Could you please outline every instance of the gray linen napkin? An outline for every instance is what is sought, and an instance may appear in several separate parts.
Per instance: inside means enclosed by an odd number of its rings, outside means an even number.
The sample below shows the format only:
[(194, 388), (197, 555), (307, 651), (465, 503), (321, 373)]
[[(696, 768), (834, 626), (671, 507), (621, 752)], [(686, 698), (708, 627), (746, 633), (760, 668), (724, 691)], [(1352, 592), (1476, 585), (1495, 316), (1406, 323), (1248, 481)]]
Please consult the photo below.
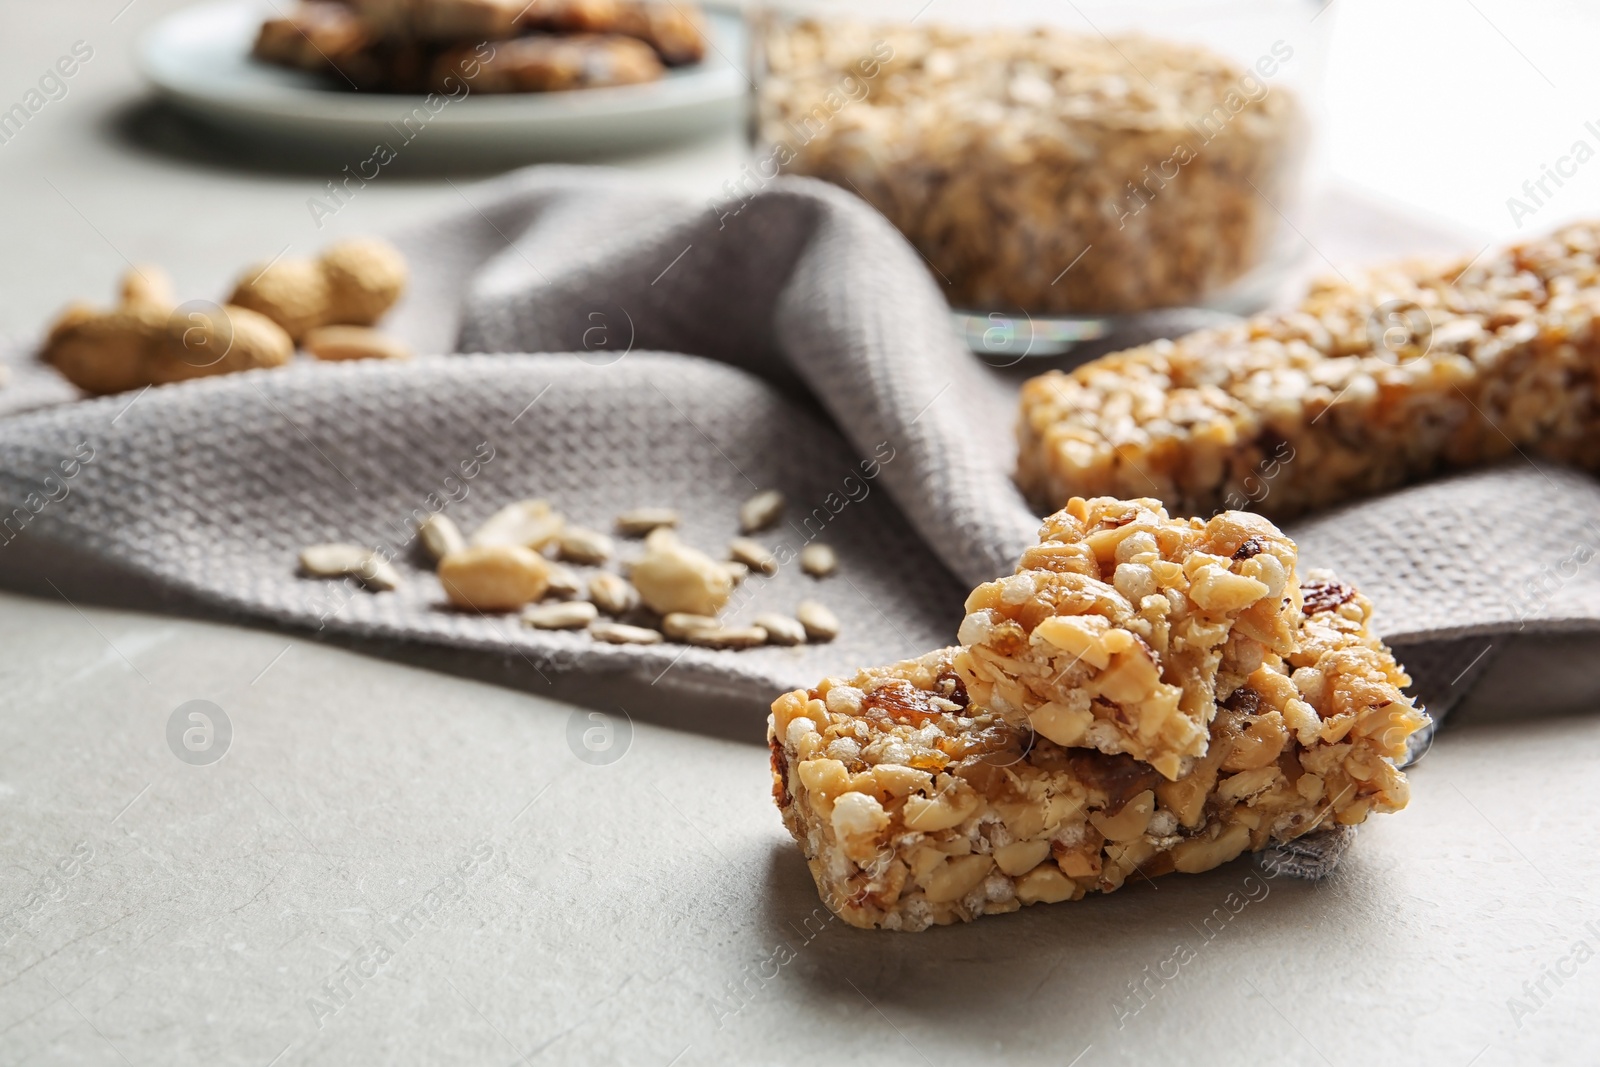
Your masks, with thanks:
[[(202, 610), (372, 643), (411, 642), (504, 654), (555, 695), (734, 705), (756, 722), (775, 692), (951, 643), (968, 587), (1008, 570), (1039, 524), (1011, 482), (1016, 368), (985, 367), (954, 336), (937, 279), (881, 216), (845, 192), (805, 179), (779, 179), (746, 200), (711, 207), (653, 194), (606, 171), (538, 167), (473, 189), (469, 206), (398, 239), (414, 268), (412, 289), (385, 326), (424, 353), (476, 353), (398, 365), (297, 365), (14, 414), (0, 423), (0, 583), (69, 598), (100, 599), (114, 578), (137, 604)], [(411, 532), (415, 517), (442, 506), (467, 529), (513, 498), (545, 496), (574, 521), (604, 529), (619, 510), (648, 504), (678, 507), (687, 541), (717, 554), (735, 532), (738, 502), (770, 486), (789, 498), (783, 523), (762, 537), (785, 558), (813, 539), (839, 550), (839, 574), (818, 582), (791, 565), (742, 585), (729, 614), (735, 621), (816, 598), (840, 615), (844, 633), (832, 644), (729, 652), (677, 646), (601, 646), (582, 634), (530, 630), (511, 619), (450, 612)], [(1583, 475), (1528, 464), (1457, 477), (1369, 501), (1292, 527), (1309, 563), (1333, 566), (1375, 600), (1378, 628), (1399, 650), (1437, 716), (1450, 707), (1491, 660), (1497, 637), (1526, 629), (1600, 629), (1600, 570), (1571, 561), (1600, 535), (1600, 487)], [(298, 549), (328, 539), (388, 547), (406, 582), (382, 595), (296, 575)], [(1287, 872), (1315, 876), (1332, 869), (1347, 833), (1303, 844), (1276, 859)], [(32, 371), (29, 396), (51, 396)]]

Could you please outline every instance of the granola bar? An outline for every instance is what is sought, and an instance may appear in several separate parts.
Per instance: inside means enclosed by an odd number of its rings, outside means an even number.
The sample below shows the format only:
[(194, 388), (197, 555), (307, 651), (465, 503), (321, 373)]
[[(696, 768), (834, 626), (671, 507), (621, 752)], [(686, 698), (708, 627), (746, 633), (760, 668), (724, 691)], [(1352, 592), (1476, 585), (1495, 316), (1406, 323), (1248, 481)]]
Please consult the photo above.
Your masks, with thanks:
[[(1266, 260), (1283, 225), (1273, 205), (1289, 203), (1303, 155), (1302, 109), (1289, 90), (1208, 49), (1137, 35), (1111, 37), (1055, 29), (875, 24), (858, 13), (856, 19), (771, 19), (758, 29), (757, 135), (788, 172), (815, 176), (856, 192), (885, 215), (935, 267), (953, 305), (967, 309), (1067, 313), (1121, 313), (1192, 303), (1225, 289)], [(1274, 70), (1282, 55), (1261, 60)]]
[(1179, 779), (1204, 754), (1217, 710), (1270, 655), (1287, 656), (1295, 648), (1301, 608), (1295, 545), (1268, 521), (1252, 514), (1228, 511), (1209, 520), (1171, 518), (1156, 500), (1077, 499), (1044, 522), (1039, 544), (1026, 550), (1014, 575), (980, 586), (968, 597), (954, 664), (973, 701), (1014, 726), (1027, 726), (1057, 744), (1131, 755), (1171, 780)]
[(1370, 606), (1355, 591), (1324, 575), (1308, 575), (1296, 648), (1286, 658), (1271, 654), (1224, 703), (1211, 725), (1207, 753), (1176, 782), (1130, 756), (1062, 746), (973, 702), (955, 666), (956, 647), (784, 695), (774, 703), (769, 725), (774, 800), (808, 861), (824, 903), (851, 925), (909, 931), (1117, 889), (1135, 874), (1196, 873), (1331, 824), (1350, 825), (1406, 805), (1409, 786), (1394, 762), (1425, 717), (1399, 690), (1408, 680), (1384, 646), (1366, 632)]
[[(1077, 501), (1045, 525), (1045, 537), (1017, 571), (1031, 577), (1029, 598), (1006, 602), (1006, 580), (991, 586), (1005, 622), (988, 625), (982, 645), (950, 648), (780, 696), (768, 721), (774, 801), (810, 866), (823, 901), (851, 925), (914, 930), (1115, 890), (1131, 877), (1203, 872), (1244, 853), (1404, 807), (1411, 791), (1395, 763), (1427, 717), (1401, 689), (1411, 681), (1369, 627), (1371, 603), (1324, 570), (1294, 581), (1293, 547), (1265, 522), (1231, 515), (1209, 523), (1173, 522), (1148, 501)], [(1058, 742), (1039, 721), (997, 711), (995, 695), (1011, 677), (1001, 673), (968, 687), (974, 648), (988, 648), (1009, 623), (1023, 618), (1035, 631), (1053, 617), (1102, 619), (1118, 588), (1090, 575), (1132, 556), (1189, 570), (1189, 591), (1176, 579), (1165, 587), (1188, 600), (1171, 618), (1165, 654), (1175, 654), (1171, 638), (1207, 598), (1192, 598), (1195, 585), (1215, 580), (1219, 590), (1242, 589), (1241, 578), (1270, 588), (1231, 617), (1236, 643), (1202, 641), (1193, 662), (1215, 661), (1204, 742), (1175, 777), (1119, 748), (1138, 745), (1144, 706), (1117, 724), (1106, 749)], [(1147, 652), (1166, 679), (1153, 618), (1127, 613), (1116, 628), (1147, 643), (1118, 649), (1086, 686), (1117, 670), (1116, 655)], [(1289, 568), (1281, 579), (1234, 565), (1264, 558)], [(1203, 669), (1179, 676), (1178, 708), (1193, 686), (1206, 686)], [(1059, 578), (1073, 594), (1106, 584), (1091, 598), (1052, 598)], [(1117, 546), (1130, 542), (1142, 549), (1117, 562)], [(1099, 640), (1114, 630), (1092, 625)]]
[(1017, 481), (1041, 510), (1054, 509), (1076, 494), (1156, 496), (1177, 512), (1206, 514), (1223, 507), (1247, 507), (1280, 519), (1388, 489), (1449, 469), (1484, 463), (1523, 452), (1591, 468), (1600, 467), (1600, 339), (1595, 326), (1600, 313), (1600, 223), (1588, 222), (1463, 264), (1403, 263), (1317, 284), (1296, 309), (1113, 354), (1067, 373), (1051, 372), (1027, 382), (1022, 394)]

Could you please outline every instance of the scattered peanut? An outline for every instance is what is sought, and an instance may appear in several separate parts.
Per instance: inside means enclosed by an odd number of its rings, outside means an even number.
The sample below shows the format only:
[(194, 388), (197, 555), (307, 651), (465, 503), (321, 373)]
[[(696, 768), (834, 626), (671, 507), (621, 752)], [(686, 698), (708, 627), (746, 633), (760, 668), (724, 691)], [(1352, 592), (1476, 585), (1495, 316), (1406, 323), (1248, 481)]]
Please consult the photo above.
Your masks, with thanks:
[(589, 634), (596, 639), (613, 644), (653, 644), (662, 642), (662, 635), (657, 631), (642, 627), (607, 621), (597, 621), (589, 625), (588, 630)]
[(766, 631), (768, 644), (791, 646), (805, 644), (807, 637), (806, 629), (797, 619), (775, 613), (764, 613), (755, 617), (752, 623)]
[(556, 540), (564, 528), (564, 519), (544, 499), (532, 499), (515, 502), (502, 508), (491, 516), (471, 535), (470, 544), (476, 546), (511, 544), (539, 550)]
[(614, 616), (624, 616), (639, 605), (639, 594), (632, 584), (620, 576), (604, 571), (591, 577), (589, 585), (589, 597), (601, 611)]
[(337, 242), (326, 249), (319, 260), (327, 284), (329, 301), (327, 322), (366, 326), (373, 324), (400, 298), (407, 281), (407, 265), (399, 251), (385, 241), (371, 238), (355, 238)]
[(796, 610), (796, 617), (803, 627), (807, 635), (812, 641), (823, 642), (830, 641), (837, 637), (841, 629), (839, 621), (832, 611), (818, 602), (808, 600), (798, 603)]
[(385, 591), (393, 590), (401, 584), (399, 574), (384, 557), (374, 550), (364, 546), (344, 543), (325, 543), (309, 546), (301, 551), (299, 559), (302, 569), (313, 577), (354, 577), (370, 589)]
[(229, 301), (270, 317), (297, 342), (318, 326), (332, 325), (370, 326), (395, 302), (405, 285), (406, 267), (398, 252), (385, 243), (374, 239), (357, 239), (331, 245), (317, 261), (282, 259), (248, 269), (237, 284)]
[(170, 283), (158, 267), (134, 267), (122, 281), (120, 306), (104, 312), (81, 303), (69, 305), (50, 329), (41, 356), (77, 386), (97, 396), (151, 385), (286, 363), (293, 355), (293, 343), (274, 323), (245, 309), (233, 307), (179, 314), (172, 302)]
[(731, 596), (732, 582), (723, 567), (708, 556), (683, 544), (670, 529), (658, 528), (647, 537), (645, 554), (632, 568), (632, 580), (646, 606), (661, 614), (680, 612), (714, 616)]
[(570, 562), (589, 565), (604, 564), (614, 554), (614, 545), (611, 538), (604, 534), (584, 527), (568, 526), (562, 532), (558, 540), (559, 553), (561, 558)]
[(722, 561), (722, 566), (733, 584), (737, 585), (744, 581), (750, 571), (749, 565), (736, 560)]
[(638, 508), (617, 515), (615, 522), (618, 532), (627, 536), (644, 536), (661, 527), (676, 527), (681, 519), (675, 510), (667, 508)]
[(799, 554), (799, 560), (802, 570), (809, 575), (820, 578), (831, 574), (837, 569), (837, 555), (831, 547), (820, 542), (806, 545)]
[(732, 540), (729, 544), (729, 555), (732, 560), (745, 564), (749, 569), (771, 577), (778, 572), (778, 563), (772, 552), (759, 542), (751, 538), (740, 537)]
[(417, 527), (418, 534), (426, 551), (436, 563), (451, 553), (467, 547), (467, 542), (455, 522), (443, 513), (433, 513), (422, 520)]
[(283, 331), (269, 318), (244, 308), (229, 305), (217, 311), (196, 311), (174, 316), (167, 324), (165, 341), (159, 356), (150, 366), (150, 382), (161, 384), (254, 369), (282, 366), (293, 357), (293, 346)]
[(598, 612), (595, 605), (586, 601), (571, 601), (560, 603), (539, 605), (527, 608), (521, 617), (524, 624), (534, 628), (555, 630), (585, 628), (598, 619)]
[(775, 490), (765, 490), (746, 500), (739, 509), (740, 532), (748, 534), (761, 531), (773, 525), (781, 515), (785, 505), (785, 499), (782, 493)]
[(438, 576), (451, 602), (457, 606), (485, 612), (504, 612), (516, 610), (544, 595), (548, 584), (549, 563), (541, 556), (527, 547), (513, 544), (474, 545), (446, 556), (439, 564)]
[(315, 358), (324, 361), (342, 361), (366, 359), (403, 360), (412, 358), (411, 350), (398, 340), (363, 326), (328, 325), (314, 328), (308, 331), (302, 341), (302, 347)]
[(297, 342), (311, 329), (324, 323), (328, 297), (327, 283), (319, 265), (307, 260), (281, 259), (276, 262), (252, 266), (238, 282), (229, 301), (265, 315), (275, 322)]

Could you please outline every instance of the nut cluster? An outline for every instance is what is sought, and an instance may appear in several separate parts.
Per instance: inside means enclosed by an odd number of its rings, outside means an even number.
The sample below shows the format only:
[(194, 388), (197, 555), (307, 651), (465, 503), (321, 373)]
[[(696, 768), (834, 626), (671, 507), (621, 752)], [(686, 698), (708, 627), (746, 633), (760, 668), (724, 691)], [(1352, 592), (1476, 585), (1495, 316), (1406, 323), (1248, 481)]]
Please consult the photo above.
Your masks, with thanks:
[(134, 266), (123, 279), (119, 305), (107, 311), (79, 302), (65, 308), (49, 331), (40, 356), (86, 393), (101, 395), (193, 378), (288, 364), (298, 343), (316, 360), (401, 359), (410, 357), (403, 345), (368, 328), (398, 299), (405, 285), (406, 265), (397, 250), (376, 239), (352, 239), (330, 246), (318, 261), (281, 260), (247, 271), (223, 308), (200, 300), (179, 306), (168, 275), (153, 265)]
[(1594, 358), (1600, 302), (1600, 223), (1586, 223), (1470, 261), (1445, 264), (1402, 263), (1316, 284), (1298, 308), (1104, 357), (1067, 373), (1051, 372), (1027, 382), (1022, 394), (1017, 481), (1040, 508), (1054, 508), (1078, 494), (1149, 495), (1180, 511), (1205, 514), (1224, 507), (1247, 508), (1281, 519), (1390, 489), (1446, 469), (1486, 463), (1524, 451), (1593, 469), (1600, 465), (1600, 429), (1589, 398), (1600, 388), (1600, 363)]
[[(1117, 889), (1134, 874), (1195, 873), (1331, 823), (1350, 825), (1406, 805), (1409, 787), (1394, 763), (1426, 717), (1400, 689), (1410, 681), (1369, 629), (1370, 603), (1325, 573), (1310, 572), (1297, 584), (1290, 571), (1291, 609), (1256, 621), (1271, 631), (1286, 623), (1293, 633), (1280, 654), (1264, 639), (1255, 663), (1235, 662), (1243, 676), (1209, 717), (1203, 745), (1175, 777), (1124, 751), (1100, 751), (1088, 733), (1063, 744), (1041, 725), (1015, 721), (982, 700), (959, 664), (972, 650), (959, 646), (787, 694), (774, 703), (769, 728), (775, 802), (804, 852), (826, 904), (852, 925), (914, 930)], [(1174, 523), (1144, 501), (1075, 501), (1069, 512), (1047, 521), (1040, 559), (1075, 562), (1057, 569), (1019, 570), (1019, 574), (1087, 577), (1085, 567), (1104, 575), (1121, 545), (1147, 534), (1159, 547), (1138, 552), (1149, 568), (1188, 542), (1196, 573), (1209, 566), (1239, 630), (1244, 630), (1244, 578), (1268, 584), (1262, 574), (1246, 575), (1215, 551), (1248, 532), (1240, 546), (1262, 540), (1249, 559), (1293, 560), (1293, 544), (1263, 538), (1263, 532)], [(1120, 656), (1144, 651), (1103, 640), (1096, 648), (1110, 657), (1083, 685), (1101, 689)], [(1050, 618), (1084, 619), (1079, 603), (1067, 600), (1065, 612), (1032, 619), (1034, 633)], [(1224, 690), (1214, 679), (1186, 677), (1200, 695)], [(1144, 708), (1118, 724), (1137, 731)], [(1141, 529), (1112, 538), (1118, 520)], [(1173, 651), (1156, 654), (1158, 675)]]
[(1286, 655), (1294, 646), (1300, 610), (1295, 545), (1267, 520), (1247, 513), (1225, 512), (1208, 521), (1171, 519), (1157, 501), (1078, 500), (1046, 521), (1039, 544), (1025, 551), (1015, 575), (977, 587), (968, 598), (955, 663), (972, 699), (1014, 725), (1027, 726), (1060, 745), (1128, 753), (1175, 780), (1204, 753), (1217, 705), (1230, 697), (1269, 654)]
[[(1139, 36), (1102, 37), (1053, 29), (985, 29), (804, 20), (773, 21), (760, 41), (766, 72), (758, 93), (757, 133), (791, 172), (820, 177), (857, 192), (895, 224), (949, 283), (948, 297), (955, 306), (984, 310), (1117, 313), (1190, 303), (1221, 290), (1261, 263), (1282, 225), (1272, 202), (1283, 203), (1304, 155), (1300, 107), (1287, 90), (1266, 88), (1243, 68), (1206, 49)], [(883, 61), (874, 77), (859, 76), (864, 57)], [(1066, 269), (1091, 248), (1080, 270)]]

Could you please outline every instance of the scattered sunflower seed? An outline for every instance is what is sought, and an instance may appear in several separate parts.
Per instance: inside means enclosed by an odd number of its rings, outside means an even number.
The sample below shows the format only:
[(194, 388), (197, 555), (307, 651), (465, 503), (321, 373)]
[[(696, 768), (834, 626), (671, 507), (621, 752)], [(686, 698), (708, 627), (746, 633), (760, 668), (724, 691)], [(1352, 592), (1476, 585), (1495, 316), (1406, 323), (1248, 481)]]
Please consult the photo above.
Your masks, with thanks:
[(800, 565), (804, 572), (818, 578), (832, 574), (837, 569), (837, 555), (831, 547), (822, 543), (812, 543), (802, 549), (799, 556)]
[(663, 638), (658, 631), (642, 627), (607, 621), (597, 621), (589, 624), (588, 631), (595, 639), (614, 644), (649, 644), (660, 643)]
[(713, 627), (693, 629), (683, 637), (687, 643), (698, 646), (722, 649), (739, 649), (755, 647), (766, 643), (768, 635), (764, 629), (758, 626), (733, 627), (713, 626)]
[(778, 562), (772, 552), (759, 542), (750, 538), (740, 537), (732, 540), (729, 544), (729, 554), (731, 559), (745, 565), (751, 570), (758, 571), (768, 576), (775, 575), (779, 569)]
[(790, 646), (804, 644), (807, 639), (807, 632), (798, 619), (775, 613), (765, 613), (755, 617), (753, 623), (767, 632), (768, 644)]
[(818, 602), (809, 600), (798, 603), (795, 614), (811, 641), (825, 642), (833, 640), (840, 633), (840, 622), (832, 611)]
[(376, 551), (365, 546), (343, 543), (326, 543), (309, 546), (301, 551), (299, 558), (300, 566), (309, 575), (316, 577), (354, 577), (370, 589), (381, 591), (393, 590), (400, 585), (401, 579), (394, 567)]
[(629, 536), (643, 536), (660, 527), (676, 527), (679, 522), (679, 515), (675, 510), (667, 508), (640, 508), (624, 512), (616, 517), (615, 524), (619, 533)]
[(623, 616), (639, 605), (639, 593), (629, 581), (615, 574), (604, 572), (592, 576), (589, 583), (589, 597), (600, 610), (614, 616)]
[(548, 585), (545, 595), (566, 600), (578, 597), (583, 593), (584, 584), (580, 576), (570, 568), (557, 564), (551, 564), (549, 568)]
[(560, 537), (565, 521), (546, 501), (539, 498), (514, 502), (499, 510), (488, 519), (470, 536), (471, 546), (504, 545), (519, 545), (536, 550), (542, 549)]
[(457, 524), (448, 516), (443, 513), (432, 513), (418, 523), (417, 531), (426, 551), (436, 563), (451, 552), (467, 547), (467, 543)]
[(715, 629), (721, 625), (716, 618), (705, 615), (683, 612), (672, 612), (663, 617), (661, 630), (669, 639), (686, 640), (693, 631), (705, 629)]
[(730, 579), (736, 586), (748, 576), (750, 569), (747, 564), (737, 561), (724, 561), (722, 565), (724, 570), (728, 573)]
[(599, 612), (593, 603), (585, 601), (571, 601), (533, 606), (525, 610), (522, 616), (523, 623), (534, 628), (554, 630), (583, 628), (596, 621)]
[(309, 546), (302, 550), (299, 556), (300, 565), (308, 574), (317, 577), (343, 577), (361, 565), (372, 552), (365, 546), (343, 543), (324, 543)]
[(785, 497), (777, 490), (765, 490), (746, 500), (739, 509), (740, 531), (747, 534), (763, 530), (773, 525), (781, 515), (785, 505)]
[(560, 558), (570, 562), (589, 565), (601, 565), (610, 558), (615, 550), (611, 537), (597, 531), (581, 527), (569, 526), (562, 531), (558, 541)]

